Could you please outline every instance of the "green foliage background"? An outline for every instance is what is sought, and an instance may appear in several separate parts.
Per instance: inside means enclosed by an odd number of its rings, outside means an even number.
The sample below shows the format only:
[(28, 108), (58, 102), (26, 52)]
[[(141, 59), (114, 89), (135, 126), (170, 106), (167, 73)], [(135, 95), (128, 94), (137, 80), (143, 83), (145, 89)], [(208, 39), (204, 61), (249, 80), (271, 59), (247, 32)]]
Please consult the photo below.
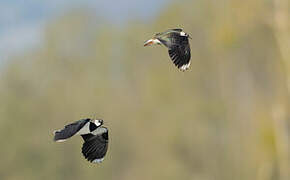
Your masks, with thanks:
[[(0, 127), (1, 156), (0, 163), (0, 179), (13, 180), (114, 179), (118, 180), (179, 179), (206, 180), (274, 180), (281, 179), (289, 180), (289, 105), (288, 76), (290, 56), (289, 52), (289, 4), (285, 7), (281, 3), (288, 1), (254, 0), (221, 0), (217, 1), (205, 0), (175, 2), (164, 8), (155, 20), (144, 22), (137, 19), (122, 27), (116, 26), (99, 17), (95, 17), (86, 9), (75, 10), (47, 24), (44, 43), (36, 49), (10, 59), (1, 69), (0, 84), (0, 112), (1, 116)], [(81, 155), (81, 138), (75, 137), (64, 143), (53, 143), (52, 132), (75, 120), (95, 115), (98, 117), (104, 119), (106, 125), (110, 130), (110, 144), (108, 153), (103, 164), (90, 164)], [(164, 47), (143, 47), (143, 42), (156, 33), (167, 29), (181, 27), (191, 35), (192, 63), (190, 70), (186, 72), (179, 72), (171, 62)], [(280, 17), (281, 13), (286, 13), (286, 20)]]

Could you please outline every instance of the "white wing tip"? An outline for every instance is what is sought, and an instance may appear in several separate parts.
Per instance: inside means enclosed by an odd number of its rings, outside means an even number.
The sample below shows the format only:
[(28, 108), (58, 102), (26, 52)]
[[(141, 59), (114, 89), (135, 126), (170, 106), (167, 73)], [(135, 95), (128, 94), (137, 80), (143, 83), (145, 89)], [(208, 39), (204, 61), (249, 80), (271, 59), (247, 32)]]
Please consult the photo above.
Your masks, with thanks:
[(152, 39), (150, 39), (144, 43), (144, 46), (148, 46), (156, 44), (161, 44), (161, 43), (158, 39), (154, 38)]
[(96, 159), (91, 162), (93, 163), (102, 163), (104, 159), (105, 158), (99, 158), (101, 159)]
[(179, 69), (183, 71), (187, 70), (187, 68), (188, 70), (190, 66), (190, 62), (187, 64), (182, 65)]
[(56, 142), (63, 142), (67, 140), (65, 139), (60, 139), (58, 140), (54, 141)]

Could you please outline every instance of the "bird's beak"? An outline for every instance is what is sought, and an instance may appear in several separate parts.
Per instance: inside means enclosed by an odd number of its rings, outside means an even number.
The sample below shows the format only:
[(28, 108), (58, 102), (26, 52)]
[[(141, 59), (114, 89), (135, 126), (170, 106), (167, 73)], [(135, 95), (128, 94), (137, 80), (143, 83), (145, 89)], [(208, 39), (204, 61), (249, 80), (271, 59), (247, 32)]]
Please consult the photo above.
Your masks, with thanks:
[(192, 39), (192, 37), (188, 35), (188, 38)]

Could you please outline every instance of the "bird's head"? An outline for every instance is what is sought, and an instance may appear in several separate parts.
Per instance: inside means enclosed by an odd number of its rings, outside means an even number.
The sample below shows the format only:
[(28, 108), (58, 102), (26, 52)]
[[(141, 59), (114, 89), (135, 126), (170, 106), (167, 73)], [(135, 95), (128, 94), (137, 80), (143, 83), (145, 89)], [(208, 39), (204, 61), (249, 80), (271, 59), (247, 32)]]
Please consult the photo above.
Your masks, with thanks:
[(95, 125), (98, 127), (102, 126), (103, 124), (103, 120), (101, 119), (98, 119), (94, 120)]
[(180, 32), (180, 36), (182, 36), (192, 39), (189, 34), (186, 33), (182, 31)]

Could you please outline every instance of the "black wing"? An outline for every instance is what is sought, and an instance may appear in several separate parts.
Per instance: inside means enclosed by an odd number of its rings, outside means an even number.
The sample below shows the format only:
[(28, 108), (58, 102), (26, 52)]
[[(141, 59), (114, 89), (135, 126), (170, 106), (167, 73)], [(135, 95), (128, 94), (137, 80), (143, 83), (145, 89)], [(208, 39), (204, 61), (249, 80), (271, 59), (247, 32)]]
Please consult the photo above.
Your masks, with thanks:
[[(82, 136), (85, 142), (84, 143), (82, 149), (82, 153), (87, 160), (94, 163), (98, 162), (102, 162), (103, 159), (106, 154), (108, 147), (108, 132), (107, 128), (105, 128), (106, 130), (104, 133), (96, 135), (91, 134), (83, 135)], [(103, 126), (102, 128), (104, 128)]]
[(184, 31), (180, 28), (173, 28), (175, 29), (170, 29), (167, 31), (175, 31), (179, 32)]
[(188, 43), (183, 43), (185, 44), (179, 44), (181, 45), (176, 44), (171, 46), (168, 51), (169, 53), (169, 55), (174, 64), (180, 69), (183, 70), (185, 70), (189, 68), (191, 55), (190, 51), (190, 47)]
[(166, 31), (160, 33), (156, 33), (155, 36), (157, 38), (159, 38), (163, 36), (170, 36), (170, 34), (174, 33), (179, 35), (181, 31), (184, 31), (182, 29), (178, 28), (174, 29), (169, 29)]
[(77, 121), (73, 123), (66, 125), (63, 129), (55, 131), (54, 134), (55, 134), (54, 137), (54, 141), (63, 141), (71, 137), (77, 133), (84, 125), (90, 121), (90, 119), (84, 119)]

